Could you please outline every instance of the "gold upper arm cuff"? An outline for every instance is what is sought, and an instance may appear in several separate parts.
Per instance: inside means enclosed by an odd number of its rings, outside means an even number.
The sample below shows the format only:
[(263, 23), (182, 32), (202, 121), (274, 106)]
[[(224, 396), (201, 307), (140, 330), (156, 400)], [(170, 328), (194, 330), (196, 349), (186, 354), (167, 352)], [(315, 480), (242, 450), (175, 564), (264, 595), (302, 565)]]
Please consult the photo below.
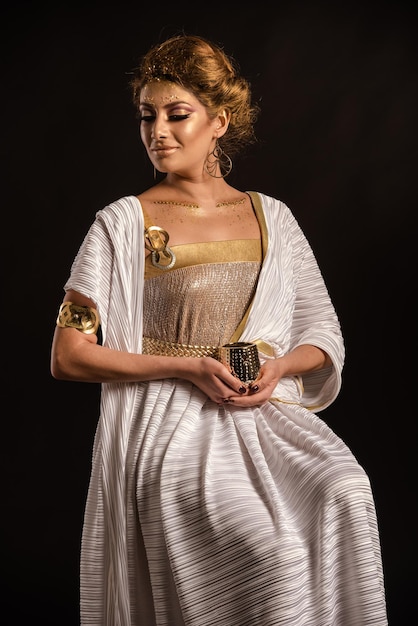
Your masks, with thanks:
[(71, 302), (65, 302), (61, 304), (56, 322), (57, 326), (62, 327), (60, 328), (69, 327), (74, 328), (86, 334), (97, 334), (100, 324), (100, 319), (97, 311), (94, 307), (76, 305)]

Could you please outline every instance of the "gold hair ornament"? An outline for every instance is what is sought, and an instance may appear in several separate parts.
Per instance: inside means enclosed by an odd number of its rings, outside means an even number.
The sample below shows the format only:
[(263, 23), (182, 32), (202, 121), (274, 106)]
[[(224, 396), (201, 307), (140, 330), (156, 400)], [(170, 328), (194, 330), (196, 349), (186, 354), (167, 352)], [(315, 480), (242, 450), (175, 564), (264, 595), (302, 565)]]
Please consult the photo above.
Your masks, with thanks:
[(60, 328), (69, 327), (74, 328), (86, 334), (97, 334), (100, 324), (100, 319), (97, 311), (95, 308), (88, 306), (80, 306), (70, 302), (65, 302), (61, 304), (56, 322), (57, 326), (62, 327)]

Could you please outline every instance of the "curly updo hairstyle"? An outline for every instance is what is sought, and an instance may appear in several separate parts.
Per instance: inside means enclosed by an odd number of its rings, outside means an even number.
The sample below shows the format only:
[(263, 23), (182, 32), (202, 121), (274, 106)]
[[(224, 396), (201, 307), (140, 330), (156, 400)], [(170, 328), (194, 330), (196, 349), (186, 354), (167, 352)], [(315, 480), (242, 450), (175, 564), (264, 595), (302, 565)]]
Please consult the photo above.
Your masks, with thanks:
[(235, 60), (224, 52), (219, 46), (199, 36), (182, 34), (174, 36), (162, 43), (154, 46), (143, 56), (138, 67), (134, 71), (131, 83), (134, 105), (139, 109), (140, 92), (145, 85), (154, 81), (167, 81), (175, 83), (188, 90), (206, 107), (209, 116), (212, 120), (222, 108), (230, 112), (230, 122), (227, 132), (218, 140), (222, 149), (231, 157), (235, 155), (248, 145), (256, 142), (254, 127), (260, 109), (252, 100), (250, 83), (240, 75)]

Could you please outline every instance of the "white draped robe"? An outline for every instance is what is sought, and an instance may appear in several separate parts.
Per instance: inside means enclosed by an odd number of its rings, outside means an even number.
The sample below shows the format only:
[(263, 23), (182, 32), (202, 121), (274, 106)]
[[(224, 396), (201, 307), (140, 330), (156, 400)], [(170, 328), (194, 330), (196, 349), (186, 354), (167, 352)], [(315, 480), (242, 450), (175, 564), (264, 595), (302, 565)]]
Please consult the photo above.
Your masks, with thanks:
[[(283, 355), (298, 345), (311, 344), (323, 349), (331, 357), (332, 367), (300, 378), (290, 377), (280, 381), (269, 403), (256, 408), (219, 407), (189, 382), (172, 379), (139, 383), (102, 384), (100, 416), (94, 444), (91, 477), (83, 531), (81, 565), (81, 626), (383, 626), (387, 625), (378, 528), (369, 479), (343, 441), (316, 414), (331, 404), (340, 391), (344, 348), (339, 322), (311, 248), (287, 205), (259, 192), (262, 210), (259, 214), (265, 253), (255, 295), (238, 340), (263, 342), (271, 348), (270, 354), (260, 352), (261, 361)], [(75, 289), (96, 302), (101, 319), (104, 346), (140, 354), (143, 330), (144, 242), (143, 214), (138, 199), (128, 195), (99, 211), (75, 259), (65, 289)]]

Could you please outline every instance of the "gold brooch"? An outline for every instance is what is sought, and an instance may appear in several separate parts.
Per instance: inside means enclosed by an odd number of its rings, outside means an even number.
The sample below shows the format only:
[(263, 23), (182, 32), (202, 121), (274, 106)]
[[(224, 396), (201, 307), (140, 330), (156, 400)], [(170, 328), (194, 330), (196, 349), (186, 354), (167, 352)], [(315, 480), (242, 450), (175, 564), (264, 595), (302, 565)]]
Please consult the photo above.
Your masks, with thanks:
[[(145, 239), (145, 246), (151, 253), (151, 261), (154, 267), (163, 270), (169, 270), (175, 265), (176, 259), (174, 252), (168, 247), (169, 235), (165, 230), (157, 226), (149, 226), (145, 231), (144, 235)], [(167, 262), (161, 263), (162, 259), (167, 259)]]

